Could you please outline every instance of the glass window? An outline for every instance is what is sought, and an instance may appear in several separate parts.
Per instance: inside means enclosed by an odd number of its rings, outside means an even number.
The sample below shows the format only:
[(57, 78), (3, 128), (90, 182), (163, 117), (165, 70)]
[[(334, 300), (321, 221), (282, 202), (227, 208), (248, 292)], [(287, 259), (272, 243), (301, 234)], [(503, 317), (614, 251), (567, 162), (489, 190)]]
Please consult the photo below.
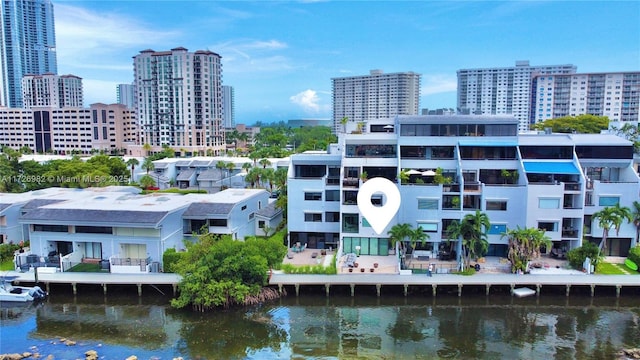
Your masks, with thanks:
[(418, 209), (420, 209), (437, 210), (439, 206), (439, 203), (438, 199), (432, 199), (418, 198)]
[(542, 230), (547, 231), (553, 232), (558, 231), (558, 223), (556, 222), (538, 222), (538, 229)]
[(620, 198), (616, 196), (600, 196), (599, 199), (599, 206), (614, 206), (617, 204), (619, 204)]
[(339, 222), (340, 218), (340, 213), (338, 212), (325, 212), (325, 221), (328, 222)]
[(340, 191), (338, 190), (326, 190), (325, 193), (325, 201), (339, 201), (340, 199)]
[(507, 231), (507, 227), (506, 224), (491, 224), (488, 230), (488, 234), (493, 235), (500, 235), (506, 232)]
[(487, 200), (486, 203), (486, 210), (506, 211), (507, 209), (507, 201), (505, 200)]
[(355, 214), (345, 213), (346, 214), (342, 214), (342, 231), (346, 233), (358, 233), (359, 231), (359, 214)]
[(210, 219), (210, 226), (217, 226), (226, 227), (227, 225), (227, 219)]
[(558, 209), (560, 206), (560, 199), (555, 198), (547, 199), (542, 198), (540, 199), (539, 200), (539, 208), (542, 209)]
[(438, 232), (438, 223), (436, 222), (423, 222), (425, 223), (420, 222), (419, 221), (418, 226), (422, 228), (423, 232), (434, 232), (432, 233)]
[(321, 201), (322, 199), (322, 193), (320, 192), (305, 192), (305, 200), (316, 201)]
[(305, 222), (322, 222), (322, 214), (320, 213), (305, 213), (304, 216)]

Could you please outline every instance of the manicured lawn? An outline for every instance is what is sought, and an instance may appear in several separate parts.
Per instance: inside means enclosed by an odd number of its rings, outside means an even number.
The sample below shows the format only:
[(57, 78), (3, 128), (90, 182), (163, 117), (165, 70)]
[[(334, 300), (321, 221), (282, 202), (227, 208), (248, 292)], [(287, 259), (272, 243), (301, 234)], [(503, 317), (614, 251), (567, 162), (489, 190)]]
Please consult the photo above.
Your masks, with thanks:
[(14, 266), (13, 261), (12, 259), (9, 259), (1, 263), (0, 264), (0, 271), (10, 271), (15, 270)]
[(603, 262), (598, 264), (596, 272), (598, 274), (611, 275), (615, 275), (640, 274), (639, 272), (631, 270), (623, 264), (615, 264)]
[(73, 267), (66, 271), (73, 272), (102, 272), (100, 264), (95, 264), (81, 263)]

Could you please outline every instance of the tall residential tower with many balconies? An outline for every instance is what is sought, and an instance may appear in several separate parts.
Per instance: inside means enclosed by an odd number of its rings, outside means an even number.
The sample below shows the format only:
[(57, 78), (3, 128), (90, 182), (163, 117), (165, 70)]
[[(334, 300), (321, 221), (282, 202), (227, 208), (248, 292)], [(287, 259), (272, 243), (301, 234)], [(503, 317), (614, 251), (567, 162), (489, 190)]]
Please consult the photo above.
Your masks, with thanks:
[(134, 59), (134, 82), (136, 90), (137, 115), (142, 132), (141, 143), (151, 145), (154, 151), (160, 150), (162, 146), (169, 146), (178, 149), (185, 149), (186, 153), (203, 155), (208, 152), (216, 154), (224, 149), (224, 135), (222, 119), (222, 68), (220, 55), (207, 50), (191, 52), (181, 46), (167, 51), (142, 50)]
[(23, 106), (22, 97), (22, 76), (29, 74), (38, 75), (48, 73), (57, 74), (57, 64), (53, 5), (50, 0), (2, 0), (0, 8), (0, 16), (2, 20), (2, 26), (0, 30), (0, 53), (2, 68), (0, 80), (0, 106), (18, 108)]
[(588, 114), (608, 117), (611, 125), (619, 127), (627, 123), (637, 126), (640, 119), (640, 71), (631, 72), (591, 73), (583, 73), (560, 75), (538, 75), (533, 77), (532, 88), (532, 100), (531, 123), (542, 122), (549, 119), (567, 116), (573, 116)]
[(578, 69), (573, 65), (555, 65), (531, 66), (528, 61), (517, 61), (515, 67), (491, 68), (463, 69), (457, 71), (458, 82), (457, 87), (457, 107), (459, 112), (464, 114), (489, 115), (512, 115), (520, 121), (518, 128), (520, 132), (529, 130), (532, 76), (539, 74), (573, 74)]
[(382, 70), (371, 70), (369, 75), (337, 78), (332, 78), (333, 128), (335, 133), (341, 132), (343, 128), (340, 120), (346, 117), (351, 122), (360, 122), (373, 119), (386, 118), (398, 115), (417, 115), (419, 110), (420, 90), (421, 75), (413, 72), (405, 72), (384, 74)]

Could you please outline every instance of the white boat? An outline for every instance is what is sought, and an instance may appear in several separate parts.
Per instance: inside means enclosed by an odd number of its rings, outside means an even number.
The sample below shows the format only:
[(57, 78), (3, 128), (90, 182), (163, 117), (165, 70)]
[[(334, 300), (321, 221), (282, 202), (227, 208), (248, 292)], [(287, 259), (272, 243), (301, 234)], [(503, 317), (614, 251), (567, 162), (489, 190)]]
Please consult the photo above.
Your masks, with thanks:
[(44, 299), (47, 295), (39, 286), (29, 287), (17, 286), (13, 286), (12, 281), (16, 278), (5, 278), (0, 279), (0, 302), (30, 302)]
[(526, 287), (522, 287), (522, 288), (515, 289), (513, 290), (513, 294), (518, 297), (524, 297), (531, 296), (536, 294), (536, 291), (532, 289)]

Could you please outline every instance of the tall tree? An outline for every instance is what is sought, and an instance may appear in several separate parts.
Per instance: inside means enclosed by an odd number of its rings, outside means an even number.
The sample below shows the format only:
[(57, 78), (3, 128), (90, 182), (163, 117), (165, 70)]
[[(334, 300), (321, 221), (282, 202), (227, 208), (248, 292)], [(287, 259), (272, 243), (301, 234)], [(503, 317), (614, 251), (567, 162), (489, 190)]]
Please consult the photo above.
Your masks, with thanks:
[(526, 269), (527, 263), (533, 259), (539, 257), (541, 247), (545, 245), (548, 249), (551, 245), (551, 241), (549, 237), (545, 235), (545, 231), (535, 228), (522, 228), (518, 227), (515, 229), (508, 229), (501, 237), (508, 237), (508, 255), (507, 257), (511, 263), (513, 273), (514, 272), (519, 270), (524, 272)]
[(636, 232), (635, 245), (633, 246), (640, 246), (640, 202), (638, 201), (634, 201), (633, 204), (632, 213), (633, 223), (636, 228)]
[(232, 162), (227, 162), (225, 166), (226, 168), (229, 180), (229, 187), (231, 187), (231, 173), (235, 168), (235, 164)]
[(155, 167), (151, 158), (148, 157), (144, 159), (142, 166), (143, 169), (146, 170), (146, 174), (148, 175), (150, 171), (154, 170), (155, 168)]
[(409, 235), (409, 242), (412, 249), (412, 250), (416, 250), (414, 249), (419, 241), (423, 246), (425, 243), (430, 237), (427, 233), (425, 233), (423, 228), (419, 225), (416, 229), (412, 230), (410, 234)]
[(461, 241), (462, 254), (460, 256), (465, 269), (469, 268), (472, 258), (476, 258), (484, 256), (488, 250), (489, 244), (487, 238), (487, 231), (490, 226), (490, 221), (488, 215), (478, 210), (472, 214), (468, 214), (459, 222), (452, 222), (446, 230), (449, 239), (456, 239)]
[(150, 155), (150, 150), (151, 152), (152, 146), (150, 144), (146, 143), (142, 145), (142, 147), (145, 152), (147, 157)]
[(411, 225), (407, 223), (397, 224), (392, 226), (388, 233), (391, 247), (395, 249), (396, 243), (400, 243), (401, 249), (404, 248), (404, 243), (413, 235), (413, 231)]
[(551, 128), (553, 132), (560, 133), (573, 133), (571, 132), (582, 133), (599, 134), (603, 130), (607, 130), (609, 126), (609, 119), (605, 116), (599, 116), (587, 114), (575, 116), (568, 116), (551, 119), (535, 124), (531, 128), (538, 130), (543, 130), (546, 128)]
[(135, 166), (139, 165), (139, 161), (135, 158), (131, 158), (126, 161), (126, 164), (131, 167), (130, 183), (134, 181), (134, 172)]
[(271, 165), (271, 163), (268, 159), (264, 158), (259, 161), (260, 165), (262, 165), (262, 166), (264, 170), (267, 166)]
[(621, 226), (625, 220), (629, 222), (633, 221), (631, 210), (627, 207), (621, 207), (619, 203), (614, 206), (606, 207), (599, 211), (593, 214), (592, 218), (595, 220), (597, 219), (599, 227), (603, 229), (603, 234), (602, 239), (599, 245), (599, 248), (602, 253), (606, 253), (606, 244), (609, 232), (613, 227), (616, 231), (616, 235), (618, 234)]

